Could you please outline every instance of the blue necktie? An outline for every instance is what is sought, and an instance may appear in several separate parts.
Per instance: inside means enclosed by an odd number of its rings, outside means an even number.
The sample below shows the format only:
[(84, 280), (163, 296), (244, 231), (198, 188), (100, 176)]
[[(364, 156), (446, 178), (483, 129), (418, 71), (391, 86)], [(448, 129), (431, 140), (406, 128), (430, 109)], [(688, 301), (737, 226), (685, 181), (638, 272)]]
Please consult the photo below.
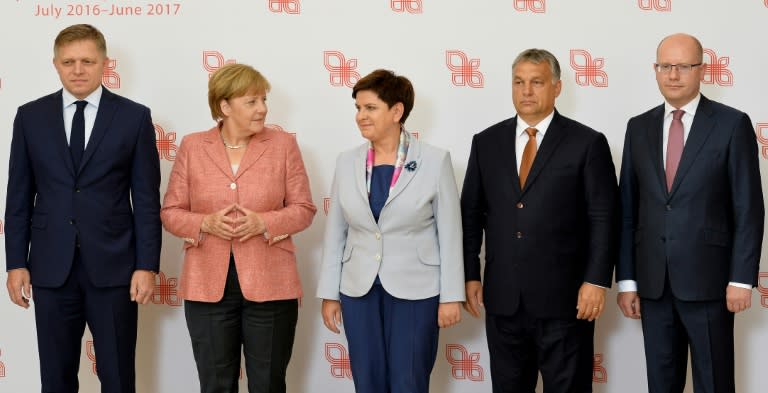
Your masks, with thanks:
[(73, 162), (76, 171), (79, 169), (84, 150), (85, 142), (85, 127), (84, 110), (88, 103), (82, 100), (75, 102), (77, 108), (72, 121), (70, 141), (70, 149)]

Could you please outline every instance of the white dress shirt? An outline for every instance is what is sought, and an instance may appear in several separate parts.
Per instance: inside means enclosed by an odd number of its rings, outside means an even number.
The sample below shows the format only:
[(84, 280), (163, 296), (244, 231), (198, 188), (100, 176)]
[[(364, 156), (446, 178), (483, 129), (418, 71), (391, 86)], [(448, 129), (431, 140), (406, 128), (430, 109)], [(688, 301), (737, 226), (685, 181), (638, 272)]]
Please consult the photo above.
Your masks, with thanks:
[[(88, 103), (84, 110), (85, 130), (84, 149), (86, 148), (94, 125), (101, 97), (104, 89), (100, 86), (85, 99)], [(72, 122), (77, 107), (75, 103), (78, 99), (65, 89), (62, 90), (64, 123), (66, 136), (68, 143), (70, 142)]]

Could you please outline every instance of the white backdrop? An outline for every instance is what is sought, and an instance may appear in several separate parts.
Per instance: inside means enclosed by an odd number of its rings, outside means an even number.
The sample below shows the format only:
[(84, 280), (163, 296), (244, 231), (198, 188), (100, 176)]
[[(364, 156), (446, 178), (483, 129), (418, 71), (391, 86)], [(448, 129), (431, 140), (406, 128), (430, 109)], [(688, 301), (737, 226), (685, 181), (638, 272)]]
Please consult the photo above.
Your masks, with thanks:
[[(184, 135), (211, 127), (206, 98), (208, 74), (226, 62), (247, 63), (257, 68), (272, 82), (268, 122), (296, 134), (307, 167), (318, 212), (312, 227), (295, 237), (305, 294), (292, 361), (289, 368), (289, 392), (353, 392), (344, 340), (323, 328), (315, 292), (327, 200), (336, 154), (363, 142), (355, 125), (351, 87), (358, 78), (377, 68), (389, 68), (410, 78), (416, 89), (416, 104), (406, 126), (423, 140), (451, 151), (458, 187), (463, 181), (472, 134), (514, 114), (511, 98), (511, 62), (521, 50), (531, 47), (547, 48), (559, 58), (563, 69), (563, 91), (556, 105), (560, 112), (607, 134), (618, 169), (627, 119), (661, 103), (651, 66), (659, 39), (678, 30), (699, 36), (706, 50), (705, 61), (711, 64), (703, 89), (705, 95), (748, 112), (758, 131), (763, 174), (768, 172), (768, 109), (766, 103), (768, 55), (765, 51), (768, 0), (594, 0), (572, 1), (532, 0), (312, 0), (146, 1), (110, 0), (55, 1), (5, 0), (0, 3), (0, 165), (0, 184), (5, 184), (13, 117), (18, 106), (61, 87), (51, 62), (53, 40), (60, 29), (75, 23), (92, 23), (105, 33), (112, 63), (103, 80), (108, 89), (152, 107), (157, 132), (164, 191), (178, 144)], [(154, 304), (140, 308), (137, 372), (138, 392), (193, 392), (199, 387), (180, 300), (176, 295), (182, 259), (181, 241), (166, 233)], [(640, 322), (623, 319), (615, 303), (615, 289), (609, 293), (608, 307), (596, 328), (595, 391), (636, 393), (647, 391)], [(483, 322), (465, 315), (460, 326), (442, 332), (431, 392), (460, 393), (490, 392), (490, 374)], [(16, 307), (3, 294), (0, 298), (0, 393), (39, 392), (39, 373), (33, 312)], [(762, 392), (764, 377), (761, 373), (768, 358), (768, 271), (753, 296), (753, 308), (736, 317), (737, 392)], [(83, 392), (99, 392), (88, 332), (83, 343), (80, 377)], [(0, 201), (5, 201), (5, 187), (0, 187)]]

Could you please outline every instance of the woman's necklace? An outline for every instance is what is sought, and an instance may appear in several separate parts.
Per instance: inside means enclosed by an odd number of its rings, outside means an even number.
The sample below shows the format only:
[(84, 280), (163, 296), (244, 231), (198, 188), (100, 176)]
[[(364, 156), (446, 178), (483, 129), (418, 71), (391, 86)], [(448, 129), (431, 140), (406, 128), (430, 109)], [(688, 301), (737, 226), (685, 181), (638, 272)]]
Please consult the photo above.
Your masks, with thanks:
[(230, 144), (224, 139), (223, 134), (220, 133), (221, 138), (223, 143), (226, 148), (231, 149), (239, 149), (247, 146), (247, 142), (244, 144), (236, 145), (232, 145)]

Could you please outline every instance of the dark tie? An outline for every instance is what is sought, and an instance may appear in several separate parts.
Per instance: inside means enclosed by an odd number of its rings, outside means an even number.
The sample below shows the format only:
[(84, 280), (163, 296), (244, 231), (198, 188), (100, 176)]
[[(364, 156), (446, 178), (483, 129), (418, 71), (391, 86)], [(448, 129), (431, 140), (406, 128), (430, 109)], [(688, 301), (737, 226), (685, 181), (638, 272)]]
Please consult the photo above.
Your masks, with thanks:
[(529, 137), (528, 141), (525, 146), (523, 152), (519, 173), (520, 185), (521, 189), (524, 188), (525, 184), (537, 151), (537, 144), (536, 139), (537, 129), (530, 127), (525, 130)]
[(79, 168), (84, 151), (85, 141), (85, 127), (84, 110), (87, 105), (87, 101), (75, 101), (77, 108), (72, 121), (70, 141), (70, 149), (75, 170)]
[(682, 110), (676, 110), (672, 112), (673, 114), (673, 119), (669, 131), (666, 161), (666, 179), (668, 191), (671, 191), (675, 176), (678, 169), (682, 154), (684, 143), (684, 131), (683, 124), (681, 119), (685, 112)]

